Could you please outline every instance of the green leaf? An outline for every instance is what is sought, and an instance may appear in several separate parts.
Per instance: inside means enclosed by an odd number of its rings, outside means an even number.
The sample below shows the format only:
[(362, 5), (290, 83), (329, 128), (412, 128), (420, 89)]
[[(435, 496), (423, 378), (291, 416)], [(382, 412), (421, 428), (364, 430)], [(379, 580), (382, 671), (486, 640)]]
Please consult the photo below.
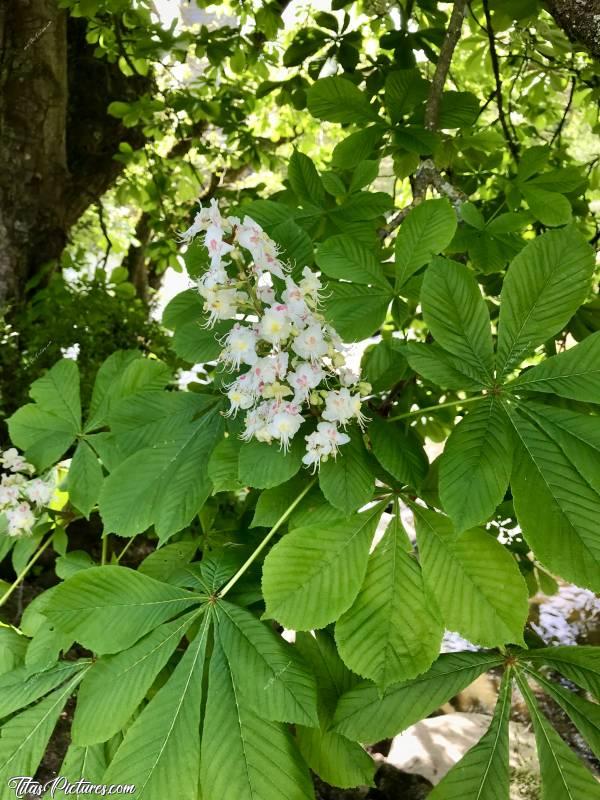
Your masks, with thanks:
[(67, 487), (70, 502), (87, 518), (97, 502), (103, 480), (102, 468), (94, 452), (86, 441), (80, 441), (76, 449), (68, 472)]
[(353, 742), (334, 732), (320, 729), (296, 726), (296, 738), (300, 752), (308, 765), (321, 779), (334, 786), (342, 788), (348, 788), (373, 785), (373, 781), (376, 765), (373, 759), (357, 742)]
[(0, 779), (4, 785), (11, 776), (34, 776), (43, 756), (45, 749), (67, 699), (83, 676), (84, 671), (79, 671), (71, 680), (35, 705), (22, 712), (5, 723), (0, 730)]
[(132, 784), (136, 786), (135, 800), (162, 800), (172, 794), (180, 800), (197, 800), (200, 752), (199, 731), (203, 690), (203, 671), (210, 618), (208, 614), (204, 618), (200, 631), (189, 645), (170, 678), (152, 699), (129, 729), (102, 779), (105, 784)]
[(417, 68), (398, 70), (389, 73), (386, 78), (385, 85), (385, 106), (393, 121), (398, 121), (404, 115), (412, 111), (414, 107), (425, 101), (427, 97), (429, 82), (423, 78)]
[(365, 580), (353, 604), (337, 622), (335, 632), (339, 652), (347, 665), (356, 673), (371, 680), (384, 689), (391, 684), (414, 677), (428, 669), (438, 656), (444, 630), (437, 609), (427, 596), (420, 568), (414, 556), (406, 552), (406, 534), (396, 513), (382, 540), (370, 556)]
[(446, 259), (439, 258), (434, 260), (425, 273), (421, 294), (424, 320), (439, 345), (463, 362), (480, 377), (482, 381), (489, 383), (492, 377), (494, 360), (489, 314), (478, 285), (473, 275), (465, 266)]
[(477, 798), (477, 800), (508, 800), (510, 791), (509, 756), (509, 725), (511, 708), (512, 674), (510, 668), (504, 674), (493, 718), (488, 730), (477, 744), (469, 750), (464, 756), (440, 781), (429, 796), (429, 800), (463, 800), (463, 798)]
[(457, 535), (447, 517), (413, 504), (420, 558), (426, 586), (437, 601), (448, 629), (459, 632), (473, 643), (491, 647), (511, 643), (523, 644), (523, 630), (528, 616), (528, 594), (526, 585), (513, 556), (491, 535), (480, 529), (472, 529)]
[[(104, 745), (94, 745), (87, 747), (80, 747), (70, 744), (60, 769), (60, 776), (67, 779), (71, 785), (75, 783), (85, 776), (85, 780), (93, 784), (100, 784), (107, 765), (106, 755)], [(73, 795), (58, 788), (54, 796), (59, 800), (73, 800)], [(80, 799), (75, 795), (76, 800)]]
[(64, 662), (48, 670), (39, 672), (32, 672), (25, 666), (18, 667), (0, 677), (0, 719), (5, 717), (34, 702), (82, 670), (84, 665), (80, 662)]
[(99, 501), (100, 511), (106, 530), (124, 536), (131, 536), (143, 531), (153, 524), (161, 541), (188, 525), (210, 495), (212, 488), (207, 472), (208, 458), (223, 429), (222, 418), (216, 409), (191, 422), (171, 440), (155, 446), (145, 447), (127, 458), (104, 481)]
[(227, 333), (231, 327), (230, 322), (218, 323), (212, 328), (204, 328), (203, 319), (197, 319), (176, 327), (173, 339), (173, 348), (176, 354), (189, 363), (204, 363), (216, 360), (222, 348), (217, 340)]
[(148, 555), (138, 568), (138, 572), (158, 580), (169, 582), (171, 577), (181, 569), (186, 567), (192, 559), (198, 548), (198, 539), (192, 540), (183, 540), (163, 546)]
[(79, 641), (83, 646), (100, 654), (114, 653), (131, 646), (140, 638), (163, 622), (180, 613), (189, 609), (191, 604), (198, 603), (199, 598), (185, 591), (155, 580), (128, 568), (117, 566), (103, 566), (80, 571), (63, 583), (55, 587), (50, 600), (43, 613), (57, 629)]
[(211, 657), (207, 706), (202, 738), (201, 781), (203, 800), (222, 800), (227, 797), (243, 800), (282, 800), (311, 800), (314, 796), (307, 768), (300, 756), (289, 733), (281, 724), (267, 720), (241, 698), (238, 686), (231, 673), (221, 648), (217, 644)]
[(239, 479), (238, 474), (240, 451), (243, 444), (232, 435), (219, 441), (212, 453), (208, 465), (208, 475), (213, 486), (213, 493), (225, 491), (235, 491), (243, 487)]
[(336, 145), (332, 154), (332, 164), (341, 169), (354, 169), (363, 161), (370, 158), (378, 149), (383, 137), (383, 129), (379, 126), (371, 126), (357, 131), (351, 134)]
[(503, 499), (508, 487), (512, 465), (513, 441), (512, 427), (500, 401), (491, 394), (475, 406), (453, 430), (447, 441), (439, 465), (439, 488), (442, 505), (459, 532), (486, 522)]
[(474, 94), (467, 92), (445, 91), (442, 95), (440, 105), (439, 120), (438, 127), (443, 130), (448, 129), (461, 128), (473, 125), (478, 117), (479, 111), (479, 103), (478, 99)]
[(325, 206), (325, 192), (321, 180), (314, 164), (309, 157), (295, 149), (288, 163), (288, 179), (292, 189), (301, 204), (310, 204), (318, 206)]
[(484, 672), (501, 664), (503, 656), (482, 652), (466, 652), (442, 654), (426, 673), (414, 679), (390, 687), (383, 692), (372, 682), (363, 682), (343, 694), (337, 706), (334, 720), (335, 730), (351, 739), (367, 743), (374, 743), (393, 736), (418, 721), (426, 717), (466, 687)]
[(594, 261), (592, 250), (583, 236), (572, 227), (562, 230), (545, 233), (532, 241), (513, 259), (505, 277), (501, 295), (497, 365), (498, 376), (505, 375), (537, 347), (560, 331), (585, 299), (589, 290)]
[(253, 519), (250, 527), (272, 527), (288, 509), (306, 485), (306, 481), (303, 475), (299, 475), (298, 477), (276, 487), (261, 492), (255, 510)]
[(329, 216), (334, 222), (343, 221), (344, 223), (351, 222), (363, 222), (366, 220), (372, 220), (383, 216), (385, 212), (393, 208), (393, 201), (390, 195), (384, 192), (370, 192), (363, 191), (356, 192), (346, 198), (340, 206), (329, 212)]
[(331, 523), (325, 527), (318, 524), (294, 529), (272, 548), (264, 561), (262, 587), (266, 605), (266, 615), (295, 630), (307, 630), (324, 627), (335, 620), (350, 607), (360, 588), (366, 571), (369, 548), (383, 507), (379, 504), (369, 510), (342, 521)]
[(443, 198), (424, 201), (411, 210), (401, 225), (395, 244), (396, 278), (396, 287), (400, 289), (415, 272), (429, 262), (434, 254), (440, 253), (452, 242), (457, 226), (456, 215), (448, 200)]
[(335, 459), (329, 459), (321, 464), (319, 475), (319, 485), (327, 501), (333, 506), (348, 515), (368, 502), (372, 497), (374, 489), (374, 479), (366, 450), (360, 434), (353, 430), (350, 435), (352, 440), (342, 447)]
[(408, 366), (406, 361), (404, 344), (393, 338), (389, 340), (385, 339), (366, 350), (361, 362), (361, 371), (365, 380), (372, 384), (373, 391), (378, 392), (390, 388), (408, 374)]
[(115, 655), (98, 659), (87, 673), (78, 691), (77, 705), (73, 721), (71, 734), (74, 745), (85, 746), (106, 741), (125, 727), (138, 706), (143, 700), (161, 669), (165, 666), (199, 611), (195, 610), (171, 622), (161, 625), (127, 649)]
[(539, 424), (541, 417), (536, 413), (537, 423), (511, 405), (508, 410), (521, 443), (516, 452), (511, 484), (516, 514), (526, 539), (538, 559), (552, 572), (578, 584), (600, 592), (600, 540), (597, 523), (600, 506), (600, 486), (594, 486), (573, 460), (573, 455), (565, 451), (564, 443), (570, 445), (569, 436), (546, 419)]
[(600, 786), (593, 775), (584, 766), (580, 759), (575, 755), (540, 711), (531, 691), (525, 680), (517, 673), (518, 684), (529, 710), (535, 734), (540, 766), (542, 791), (540, 800), (592, 800), (600, 798)]
[(537, 186), (533, 186), (528, 183), (520, 187), (521, 191), (533, 216), (545, 225), (549, 227), (555, 227), (568, 224), (572, 218), (572, 211), (570, 201), (563, 195), (552, 191), (548, 191)]
[(33, 404), (28, 404), (18, 409), (7, 421), (9, 433), (12, 442), (23, 451), (26, 458), (29, 462), (35, 465), (40, 472), (52, 465), (62, 457), (75, 440), (78, 430), (72, 422), (45, 411)]
[(328, 239), (319, 246), (316, 255), (316, 262), (323, 272), (330, 277), (351, 281), (360, 284), (369, 284), (381, 287), (390, 292), (391, 288), (384, 274), (379, 260), (373, 255), (371, 251), (348, 236), (338, 235)]
[(401, 483), (415, 487), (421, 484), (428, 470), (428, 460), (421, 444), (416, 435), (410, 430), (404, 432), (402, 426), (376, 417), (369, 426), (368, 433), (374, 455), (382, 466), (397, 480)]
[(246, 702), (261, 712), (267, 719), (283, 722), (294, 722), (311, 726), (318, 724), (316, 701), (316, 689), (313, 676), (299, 663), (292, 647), (251, 613), (237, 606), (221, 600), (215, 608), (215, 617), (218, 624), (218, 636), (229, 663), (234, 680)]
[(369, 103), (368, 97), (351, 82), (343, 77), (327, 77), (316, 81), (310, 88), (307, 95), (309, 113), (318, 119), (345, 124), (353, 122), (364, 123), (379, 119), (377, 112)]
[[(172, 298), (166, 306), (163, 312), (162, 319), (162, 324), (169, 329), (173, 330), (188, 322), (197, 320), (203, 315), (203, 307), (204, 301), (196, 288), (194, 287), (179, 293)], [(205, 250), (203, 244), (201, 249)]]
[(569, 716), (596, 756), (600, 756), (600, 705), (593, 703), (578, 695), (549, 680), (539, 673), (528, 669), (527, 671), (545, 692), (557, 702)]
[(549, 393), (553, 393), (566, 398), (585, 402), (600, 403), (600, 330), (585, 338), (582, 342), (560, 354), (551, 357), (534, 367), (527, 370), (509, 385), (522, 390)]
[(162, 389), (171, 379), (171, 374), (167, 366), (159, 360), (135, 357), (127, 350), (116, 353), (104, 362), (97, 375), (93, 393), (88, 422), (85, 427), (85, 432), (90, 432), (106, 425), (111, 412), (122, 399), (135, 393)]
[(354, 283), (345, 283), (334, 281), (330, 281), (327, 286), (330, 295), (324, 299), (324, 313), (328, 320), (336, 329), (344, 341), (350, 342), (359, 341), (372, 335), (384, 322), (388, 308), (393, 297), (391, 287), (387, 290), (377, 287), (372, 288)]
[(55, 364), (45, 375), (35, 381), (31, 386), (29, 394), (41, 409), (69, 422), (75, 430), (79, 430), (81, 426), (81, 410), (79, 380), (79, 370), (76, 362), (71, 359), (63, 359)]
[(303, 437), (299, 434), (292, 442), (290, 449), (287, 453), (276, 443), (268, 444), (254, 439), (244, 444), (240, 451), (238, 474), (239, 479), (243, 485), (261, 489), (272, 488), (292, 478), (300, 469), (304, 452), (304, 444)]
[(540, 661), (558, 671), (568, 679), (591, 693), (596, 699), (600, 699), (600, 647), (580, 645), (578, 646), (562, 646), (534, 649), (521, 654), (522, 658), (535, 663)]
[(484, 384), (476, 371), (462, 360), (447, 353), (438, 345), (413, 342), (408, 342), (403, 351), (412, 369), (425, 379), (443, 388), (452, 389), (461, 389), (467, 391), (476, 391), (483, 388)]

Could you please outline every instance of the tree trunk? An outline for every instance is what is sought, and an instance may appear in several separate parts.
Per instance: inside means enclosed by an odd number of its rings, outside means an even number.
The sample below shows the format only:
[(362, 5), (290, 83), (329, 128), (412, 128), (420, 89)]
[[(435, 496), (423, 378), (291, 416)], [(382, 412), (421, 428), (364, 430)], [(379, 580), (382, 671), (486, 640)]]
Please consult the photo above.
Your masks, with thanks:
[(582, 44), (595, 59), (600, 59), (600, 0), (548, 0), (547, 7), (558, 25), (565, 33), (570, 40)]
[(119, 120), (108, 116), (106, 109), (112, 100), (130, 101), (152, 87), (149, 78), (124, 76), (117, 65), (94, 57), (94, 48), (86, 42), (86, 20), (68, 18), (66, 12), (58, 8), (57, 0), (0, 0), (0, 307), (23, 298), (27, 284), (45, 264), (58, 258), (65, 246), (69, 230), (90, 204), (95, 202), (117, 178), (123, 166), (113, 158), (122, 140), (140, 148), (144, 140), (139, 128), (125, 128)]

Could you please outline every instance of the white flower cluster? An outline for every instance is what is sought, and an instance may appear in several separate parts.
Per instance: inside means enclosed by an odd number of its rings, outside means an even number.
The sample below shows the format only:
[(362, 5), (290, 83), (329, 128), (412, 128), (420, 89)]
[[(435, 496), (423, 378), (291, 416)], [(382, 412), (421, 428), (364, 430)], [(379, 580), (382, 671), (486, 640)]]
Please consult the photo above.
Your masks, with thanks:
[(15, 537), (30, 535), (36, 520), (36, 516), (34, 512), (49, 504), (56, 487), (55, 481), (51, 478), (30, 477), (35, 470), (14, 447), (4, 451), (0, 451), (0, 464), (5, 471), (0, 480), (0, 515), (5, 515), (8, 524), (7, 535)]
[[(354, 419), (362, 426), (365, 420), (361, 410), (361, 393), (367, 393), (370, 387), (359, 383), (359, 377), (346, 368), (342, 342), (336, 332), (318, 311), (321, 282), (318, 274), (305, 267), (300, 280), (295, 282), (280, 259), (278, 247), (256, 222), (247, 216), (241, 221), (235, 217), (222, 217), (214, 199), (209, 208), (201, 208), (192, 225), (181, 237), (186, 243), (202, 232), (211, 263), (198, 281), (198, 289), (204, 300), (204, 308), (209, 316), (207, 326), (212, 327), (218, 320), (235, 320), (233, 327), (223, 339), (220, 359), (227, 368), (238, 373), (236, 379), (226, 387), (231, 406), (228, 413), (233, 416), (240, 410), (246, 412), (243, 438), (269, 442), (278, 441), (285, 451), (308, 417), (319, 419), (315, 430), (305, 436), (306, 450), (302, 462), (316, 470), (322, 461), (336, 456), (339, 446), (350, 442), (344, 428)], [(251, 264), (247, 265), (244, 251), (251, 257)]]

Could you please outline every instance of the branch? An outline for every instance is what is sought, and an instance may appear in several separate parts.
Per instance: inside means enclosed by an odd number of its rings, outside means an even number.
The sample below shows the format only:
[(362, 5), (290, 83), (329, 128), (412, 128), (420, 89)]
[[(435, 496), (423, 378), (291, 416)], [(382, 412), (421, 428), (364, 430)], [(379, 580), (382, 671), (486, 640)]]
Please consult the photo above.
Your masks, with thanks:
[(562, 117), (550, 141), (550, 145), (553, 145), (557, 139), (560, 144), (560, 139), (569, 111), (571, 107), (577, 82), (575, 77), (572, 77), (569, 95)]
[(433, 78), (426, 106), (424, 120), (424, 128), (434, 130), (438, 127), (441, 100), (443, 91), (455, 48), (459, 40), (466, 9), (466, 0), (455, 0), (445, 38), (442, 45)]
[(496, 49), (495, 39), (489, 7), (489, 0), (483, 0), (483, 6), (490, 49), (490, 54), (496, 87), (496, 98), (499, 118), (503, 133), (510, 151), (517, 163), (519, 159), (518, 147), (511, 134), (507, 121), (503, 105), (502, 82), (500, 74), (498, 57)]

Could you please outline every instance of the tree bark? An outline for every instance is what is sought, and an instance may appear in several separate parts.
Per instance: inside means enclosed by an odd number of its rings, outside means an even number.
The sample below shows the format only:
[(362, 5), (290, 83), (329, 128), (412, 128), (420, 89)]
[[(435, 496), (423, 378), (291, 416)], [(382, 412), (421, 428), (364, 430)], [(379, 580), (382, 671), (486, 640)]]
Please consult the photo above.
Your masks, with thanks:
[(123, 76), (117, 65), (96, 59), (85, 37), (86, 23), (81, 19), (68, 19), (66, 12), (58, 8), (57, 0), (4, 0), (0, 5), (0, 308), (24, 297), (27, 285), (43, 266), (59, 257), (66, 244), (69, 230), (89, 205), (97, 200), (115, 180), (123, 167), (113, 159), (121, 141), (127, 141), (135, 147), (140, 147), (144, 139), (138, 129), (125, 129), (119, 120), (109, 117), (105, 109), (112, 100), (128, 100), (147, 90), (151, 84), (147, 78)]
[(595, 59), (600, 59), (600, 0), (547, 0), (547, 7), (558, 25), (565, 33), (570, 40), (582, 44)]

